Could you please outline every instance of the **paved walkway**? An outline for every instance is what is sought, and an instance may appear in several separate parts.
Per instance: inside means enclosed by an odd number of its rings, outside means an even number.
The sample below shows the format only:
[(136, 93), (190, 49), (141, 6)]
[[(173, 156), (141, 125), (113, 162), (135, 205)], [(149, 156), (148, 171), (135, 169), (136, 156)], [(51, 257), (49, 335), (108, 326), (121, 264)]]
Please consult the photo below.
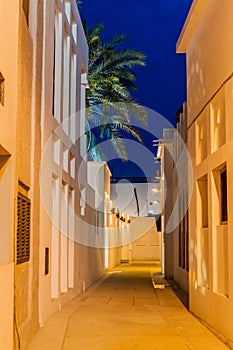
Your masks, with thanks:
[[(158, 266), (145, 264), (141, 265), (133, 265), (121, 265), (114, 269), (108, 278), (99, 282), (80, 297), (76, 299), (54, 317), (44, 328), (40, 329), (28, 350), (126, 350), (166, 350), (170, 349), (175, 350), (208, 350), (222, 350), (228, 348), (187, 311), (169, 287), (162, 289), (154, 289), (150, 278), (158, 272)], [(155, 277), (155, 283), (159, 283), (159, 279)]]

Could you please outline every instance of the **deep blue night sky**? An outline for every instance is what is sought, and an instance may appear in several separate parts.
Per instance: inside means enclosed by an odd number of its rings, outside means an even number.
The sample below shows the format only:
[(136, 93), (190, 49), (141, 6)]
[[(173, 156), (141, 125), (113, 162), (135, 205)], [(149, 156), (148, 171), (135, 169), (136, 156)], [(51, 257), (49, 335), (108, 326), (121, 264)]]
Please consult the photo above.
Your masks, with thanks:
[(134, 70), (137, 74), (137, 83), (138, 91), (135, 96), (139, 103), (158, 112), (168, 119), (173, 125), (175, 122), (175, 116), (176, 112), (186, 99), (185, 62), (185, 56), (176, 54), (176, 44), (183, 25), (192, 2), (192, 0), (114, 0), (83, 0), (81, 15), (87, 20), (89, 27), (93, 27), (97, 23), (102, 22), (105, 26), (103, 34), (103, 41), (110, 40), (117, 34), (125, 33), (129, 37), (127, 44), (127, 48), (138, 49), (147, 55), (146, 67), (139, 67)]

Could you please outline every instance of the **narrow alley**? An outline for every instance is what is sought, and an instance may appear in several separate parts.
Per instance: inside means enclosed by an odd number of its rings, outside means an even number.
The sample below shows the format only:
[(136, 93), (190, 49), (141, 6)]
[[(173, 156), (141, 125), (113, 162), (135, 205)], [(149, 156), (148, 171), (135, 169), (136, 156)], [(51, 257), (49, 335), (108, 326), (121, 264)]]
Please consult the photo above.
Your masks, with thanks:
[[(160, 278), (160, 268), (157, 264), (140, 263), (119, 265), (79, 297), (73, 300), (70, 304), (57, 314), (39, 331), (28, 349), (33, 350), (73, 350), (77, 349), (94, 350), (129, 350), (136, 349), (145, 350), (168, 349), (179, 350), (192, 349), (205, 350), (209, 349), (216, 350), (226, 349), (228, 348), (194, 317), (188, 312), (169, 286), (163, 288), (164, 280)], [(160, 280), (162, 284), (157, 286)]]

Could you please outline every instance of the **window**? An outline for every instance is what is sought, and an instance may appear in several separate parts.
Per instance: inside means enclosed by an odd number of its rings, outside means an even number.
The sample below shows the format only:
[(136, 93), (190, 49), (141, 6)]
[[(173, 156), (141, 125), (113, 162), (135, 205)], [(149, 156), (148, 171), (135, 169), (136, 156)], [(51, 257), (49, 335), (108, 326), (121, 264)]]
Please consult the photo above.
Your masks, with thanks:
[(76, 139), (76, 122), (77, 114), (76, 116), (77, 106), (77, 79), (76, 75), (77, 77), (76, 71), (77, 73), (77, 57), (74, 52), (75, 52), (73, 47), (72, 49), (71, 66), (71, 81), (70, 100), (71, 115), (70, 120), (70, 137), (73, 143), (75, 143)]
[(69, 132), (69, 126), (70, 108), (70, 49), (71, 51), (70, 37), (66, 35), (64, 37), (63, 62), (63, 129), (68, 136)]
[(185, 227), (185, 222), (183, 219), (179, 225), (179, 266), (184, 269), (185, 269), (185, 240), (186, 236)]
[(227, 191), (227, 163), (226, 163), (220, 165), (215, 169), (213, 171), (212, 202), (212, 227), (214, 227), (213, 244), (213, 291), (229, 297), (229, 284), (230, 278), (229, 271), (229, 255), (230, 251), (229, 246), (229, 238), (228, 236), (229, 232), (227, 223), (228, 219), (227, 198), (228, 200)]
[(81, 216), (85, 216), (86, 200), (86, 188), (84, 188), (81, 190), (80, 203)]
[[(54, 26), (54, 44), (53, 61), (53, 82), (52, 99), (52, 115), (55, 116), (55, 81), (56, 73), (55, 75), (56, 59), (56, 29)], [(55, 26), (56, 24), (56, 16), (55, 18)]]
[(1, 73), (0, 71), (0, 102), (4, 107), (4, 82), (5, 80), (2, 74)]
[(75, 18), (73, 17), (72, 23), (73, 21), (72, 26), (72, 32), (73, 38), (76, 44), (77, 44), (77, 32), (78, 34), (77, 27), (77, 23), (75, 22)]
[(75, 190), (71, 187), (70, 186), (68, 196), (69, 206), (68, 213), (69, 217), (69, 221), (68, 225), (69, 233), (68, 252), (69, 252), (68, 259), (68, 287), (73, 289), (74, 285), (74, 276), (75, 264), (74, 251), (75, 247), (74, 243), (75, 235)]
[(221, 90), (212, 101), (210, 105), (210, 109), (211, 131), (211, 151), (214, 152), (222, 146), (226, 141), (226, 132), (225, 111), (225, 97), (224, 90)]
[(217, 204), (213, 206), (213, 213), (212, 218), (216, 225), (220, 225), (228, 222), (228, 197), (227, 190), (228, 192), (227, 185), (227, 164), (223, 163), (213, 170), (212, 175), (213, 173), (213, 183), (212, 198), (212, 202)]
[(60, 148), (61, 142), (59, 138), (58, 139), (57, 135), (53, 134), (53, 159), (55, 163), (59, 165), (60, 163)]
[(65, 5), (65, 11), (67, 19), (70, 25), (71, 19), (71, 6), (70, 2), (67, 2), (66, 0)]
[(71, 152), (70, 155), (70, 175), (74, 180), (75, 178), (75, 158), (73, 154)]
[(69, 160), (68, 156), (69, 158), (69, 151), (67, 147), (63, 144), (63, 168), (68, 174), (68, 168)]
[(45, 250), (45, 275), (48, 275), (49, 273), (49, 247), (46, 247)]
[(161, 232), (161, 216), (160, 216), (158, 217), (157, 217), (156, 221), (157, 231), (160, 232)]
[(29, 24), (29, 0), (23, 0), (23, 1), (22, 5), (23, 9), (26, 19), (27, 24)]
[(207, 174), (200, 179), (198, 181), (198, 186), (200, 198), (200, 203), (197, 203), (198, 207), (200, 204), (201, 214), (201, 218), (200, 216), (201, 222), (201, 227), (203, 228), (208, 227), (208, 183)]
[(62, 54), (62, 14), (57, 11), (55, 11), (55, 17), (54, 38), (54, 52), (53, 73), (53, 90), (52, 113), (56, 120), (60, 123), (61, 119), (61, 96), (62, 90), (61, 88), (62, 84), (61, 80)]
[(28, 198), (23, 194), (19, 192), (18, 194), (17, 201), (17, 232), (16, 255), (16, 260), (17, 264), (20, 264), (29, 261), (30, 257), (30, 220), (31, 204), (29, 198)]
[(225, 167), (220, 173), (221, 192), (221, 208), (220, 206), (221, 214), (221, 222), (227, 222), (228, 218), (227, 201), (227, 171)]
[(207, 130), (208, 132), (208, 127), (207, 123), (208, 123), (207, 111), (204, 111), (200, 117), (199, 117), (197, 122), (196, 123), (196, 152), (197, 156), (196, 158), (197, 164), (198, 164), (204, 160), (205, 159), (206, 159), (208, 151), (208, 144), (207, 146), (208, 135)]
[[(186, 214), (182, 220), (179, 225), (178, 231), (179, 247), (179, 266), (183, 269), (187, 271), (188, 271), (189, 267), (189, 256), (188, 235), (188, 213), (186, 213)], [(183, 191), (181, 198), (180, 196), (180, 205), (179, 203), (180, 209), (180, 215), (182, 215), (181, 213), (183, 212), (183, 208), (185, 205), (187, 199), (186, 198), (186, 193)]]
[(209, 176), (210, 175), (206, 174), (197, 180), (196, 205), (196, 211), (197, 245), (197, 254), (198, 258), (197, 271), (197, 275), (198, 285), (207, 289), (211, 286), (209, 284), (210, 270), (210, 261), (209, 259), (211, 246), (210, 241), (210, 232), (208, 228), (210, 223), (209, 210)]

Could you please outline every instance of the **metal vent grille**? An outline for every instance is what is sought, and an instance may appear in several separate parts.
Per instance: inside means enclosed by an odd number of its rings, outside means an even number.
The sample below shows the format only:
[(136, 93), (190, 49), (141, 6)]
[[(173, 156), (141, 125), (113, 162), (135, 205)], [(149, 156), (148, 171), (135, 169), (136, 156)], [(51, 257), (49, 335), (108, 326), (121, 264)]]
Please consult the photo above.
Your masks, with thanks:
[(17, 202), (17, 247), (16, 258), (17, 264), (20, 264), (29, 261), (30, 257), (30, 218), (31, 204), (29, 199), (20, 193), (18, 193)]

